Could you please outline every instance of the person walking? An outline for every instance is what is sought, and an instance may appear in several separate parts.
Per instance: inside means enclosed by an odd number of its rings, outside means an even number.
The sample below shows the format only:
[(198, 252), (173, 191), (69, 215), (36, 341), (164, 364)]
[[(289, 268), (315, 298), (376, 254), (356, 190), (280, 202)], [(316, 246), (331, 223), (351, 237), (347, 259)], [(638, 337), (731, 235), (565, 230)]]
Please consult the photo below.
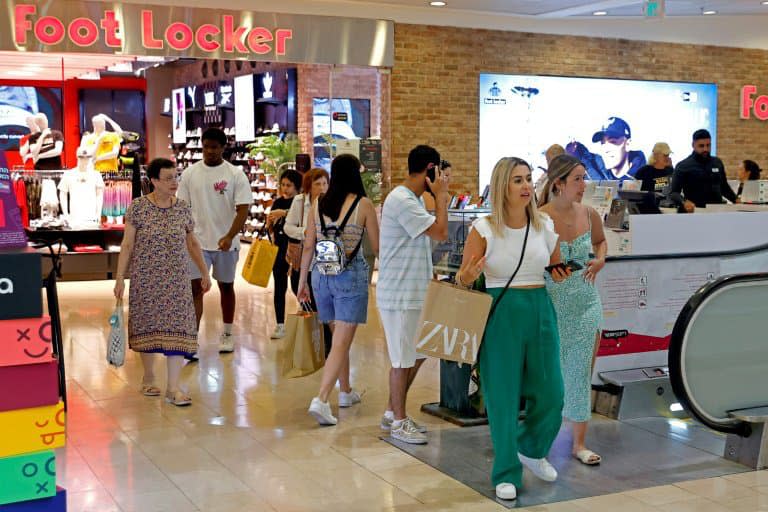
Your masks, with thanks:
[[(528, 467), (537, 477), (550, 482), (557, 479), (557, 470), (545, 459), (560, 429), (563, 400), (563, 386), (559, 356), (559, 341), (555, 313), (544, 283), (545, 267), (560, 263), (560, 251), (552, 220), (536, 208), (531, 170), (528, 163), (519, 158), (504, 157), (495, 164), (491, 180), (491, 215), (475, 220), (466, 240), (461, 267), (456, 277), (457, 286), (470, 287), (484, 271), (487, 290), (497, 304), (487, 323), (478, 358), (481, 388), (484, 394), (495, 457), (491, 476), (497, 497), (507, 500), (515, 499), (522, 482), (522, 464)], [(553, 268), (552, 278), (560, 282), (571, 274), (567, 269)], [(525, 420), (519, 421), (520, 397), (526, 398)]]
[(563, 417), (573, 424), (572, 455), (585, 465), (595, 465), (601, 463), (601, 456), (585, 447), (585, 438), (592, 409), (591, 398), (591, 382), (595, 356), (599, 343), (602, 318), (602, 305), (598, 291), (594, 284), (595, 278), (604, 266), (607, 252), (607, 244), (600, 215), (592, 208), (581, 204), (585, 189), (586, 169), (578, 159), (569, 155), (561, 155), (553, 160), (549, 167), (548, 180), (539, 204), (541, 211), (549, 215), (554, 222), (555, 232), (560, 236), (560, 253), (566, 264), (574, 262), (583, 269), (574, 271), (573, 275), (561, 283), (547, 280), (547, 288), (555, 308), (560, 340), (560, 359), (564, 384), (564, 400)]
[(211, 288), (211, 281), (204, 271), (205, 265), (200, 245), (193, 231), (194, 225), (192, 212), (185, 202), (174, 197), (178, 188), (177, 173), (174, 163), (166, 159), (155, 159), (148, 164), (147, 175), (154, 189), (150, 194), (133, 200), (125, 214), (125, 229), (118, 262), (114, 294), (119, 302), (123, 297), (127, 272), (130, 278), (128, 320), (128, 342), (131, 349), (140, 353), (144, 372), (140, 391), (146, 396), (158, 396), (162, 392), (155, 384), (154, 364), (155, 354), (165, 354), (167, 366), (166, 401), (178, 406), (191, 405), (191, 398), (179, 388), (179, 378), (185, 357), (197, 351), (197, 331), (188, 262), (188, 256), (202, 274), (200, 287), (203, 294)]
[(274, 289), (273, 301), (277, 325), (271, 336), (272, 339), (279, 339), (285, 337), (285, 316), (286, 296), (289, 278), (294, 295), (298, 293), (298, 286), (299, 274), (298, 269), (291, 268), (286, 258), (289, 239), (284, 230), (287, 215), (297, 194), (301, 189), (302, 176), (298, 171), (288, 169), (282, 173), (279, 180), (280, 196), (273, 202), (271, 210), (267, 217), (267, 225), (273, 235), (273, 239), (278, 251), (273, 267)]
[[(203, 132), (201, 139), (203, 160), (187, 168), (182, 174), (176, 196), (187, 203), (192, 210), (196, 233), (201, 242), (207, 273), (213, 268), (213, 277), (218, 283), (223, 325), (223, 331), (219, 338), (219, 353), (230, 353), (234, 351), (234, 342), (232, 335), (236, 302), (234, 283), (240, 246), (239, 235), (247, 218), (249, 207), (253, 200), (250, 182), (243, 171), (223, 159), (223, 154), (227, 144), (227, 137), (220, 128), (209, 128)], [(191, 266), (190, 271), (197, 323), (199, 327), (203, 312), (202, 276), (197, 267)], [(196, 360), (198, 356), (194, 355), (189, 359)]]
[[(337, 421), (328, 402), (330, 394), (338, 379), (340, 388), (339, 407), (350, 406), (361, 401), (360, 395), (352, 389), (349, 376), (349, 351), (357, 326), (367, 321), (368, 298), (368, 268), (361, 250), (362, 238), (368, 233), (374, 253), (378, 254), (379, 244), (378, 221), (373, 203), (366, 196), (360, 172), (361, 164), (358, 158), (344, 153), (333, 159), (331, 166), (331, 181), (327, 192), (312, 205), (304, 241), (298, 299), (303, 303), (310, 299), (308, 277), (312, 266), (312, 284), (320, 321), (324, 323), (332, 323), (332, 345), (324, 367), (318, 395), (312, 399), (308, 412), (322, 425), (335, 425)], [(317, 260), (316, 253), (323, 256), (322, 266)], [(322, 242), (318, 250), (317, 241)]]

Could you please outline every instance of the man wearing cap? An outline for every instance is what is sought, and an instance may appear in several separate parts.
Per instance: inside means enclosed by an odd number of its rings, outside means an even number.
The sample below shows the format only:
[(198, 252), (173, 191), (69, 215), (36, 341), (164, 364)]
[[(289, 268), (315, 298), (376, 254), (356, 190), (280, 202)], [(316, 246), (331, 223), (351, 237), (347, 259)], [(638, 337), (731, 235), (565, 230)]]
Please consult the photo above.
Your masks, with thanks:
[(641, 190), (662, 193), (670, 186), (671, 177), (674, 171), (670, 156), (671, 150), (668, 144), (664, 142), (657, 142), (654, 146), (647, 165), (640, 168), (635, 175), (635, 179), (642, 181)]
[(609, 175), (605, 178), (621, 180), (632, 179), (637, 171), (645, 164), (645, 157), (641, 151), (629, 151), (628, 149), (631, 132), (629, 125), (622, 119), (618, 117), (610, 117), (599, 131), (595, 132), (592, 138), (592, 143), (600, 143), (600, 153)]
[(681, 210), (689, 213), (694, 211), (695, 207), (704, 207), (708, 204), (714, 204), (723, 203), (723, 197), (735, 203), (737, 199), (736, 195), (728, 184), (724, 164), (719, 158), (711, 155), (711, 135), (706, 129), (700, 129), (693, 133), (693, 154), (678, 163), (673, 173), (670, 190), (670, 198)]

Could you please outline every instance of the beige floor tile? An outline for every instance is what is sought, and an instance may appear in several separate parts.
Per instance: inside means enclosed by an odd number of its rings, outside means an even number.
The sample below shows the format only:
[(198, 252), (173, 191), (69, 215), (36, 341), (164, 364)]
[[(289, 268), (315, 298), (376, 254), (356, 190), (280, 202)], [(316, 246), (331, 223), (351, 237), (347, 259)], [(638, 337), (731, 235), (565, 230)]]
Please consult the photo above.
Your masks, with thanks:
[(632, 491), (628, 491), (622, 494), (629, 496), (649, 505), (660, 505), (695, 499), (698, 497), (697, 495), (678, 487), (671, 485), (667, 485)]
[(728, 481), (749, 487), (768, 486), (768, 470), (761, 471), (753, 471), (723, 476), (722, 478)]
[(722, 502), (728, 502), (740, 498), (744, 498), (754, 496), (757, 492), (744, 485), (722, 478), (711, 478), (709, 479), (677, 483), (676, 486), (699, 496), (713, 501)]
[(196, 512), (201, 510), (189, 501), (189, 500), (182, 492), (177, 489), (155, 492), (140, 494), (127, 494), (117, 498), (118, 505), (125, 512)]
[(613, 512), (617, 511), (626, 512), (651, 512), (657, 509), (638, 500), (624, 493), (619, 493), (601, 496), (576, 500), (572, 502), (578, 506), (594, 512)]
[(256, 493), (251, 491), (247, 492), (232, 493), (215, 495), (211, 499), (200, 501), (199, 506), (201, 511), (210, 512), (242, 512), (246, 511), (263, 512), (273, 512), (274, 510), (270, 504), (263, 498)]
[(531, 507), (524, 507), (520, 509), (526, 512), (582, 512), (591, 510), (590, 508), (578, 504), (573, 501), (569, 501)]
[(768, 495), (759, 493), (749, 497), (736, 499), (728, 502), (725, 506), (727, 506), (728, 510), (732, 512), (745, 512), (768, 511)]
[(81, 492), (67, 492), (67, 509), (70, 511), (87, 512), (122, 512), (118, 505), (106, 490), (92, 490)]
[(663, 512), (729, 512), (729, 508), (725, 506), (704, 498), (696, 498), (698, 499), (667, 504), (659, 506), (656, 510)]
[(168, 476), (173, 482), (194, 504), (199, 505), (204, 502), (214, 500), (218, 495), (242, 492), (248, 491), (248, 487), (238, 478), (226, 469), (218, 471), (197, 470), (181, 473), (169, 474)]
[(360, 465), (373, 472), (390, 470), (412, 465), (419, 465), (423, 463), (417, 459), (399, 450), (397, 452), (393, 452), (376, 455), (371, 455), (360, 457), (355, 457), (353, 460)]

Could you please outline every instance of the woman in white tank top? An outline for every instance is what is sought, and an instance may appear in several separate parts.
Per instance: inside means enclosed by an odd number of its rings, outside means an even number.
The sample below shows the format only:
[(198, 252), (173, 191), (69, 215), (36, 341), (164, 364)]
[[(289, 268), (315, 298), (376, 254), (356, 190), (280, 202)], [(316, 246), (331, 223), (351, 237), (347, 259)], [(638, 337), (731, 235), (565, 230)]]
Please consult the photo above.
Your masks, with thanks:
[[(495, 457), (491, 478), (499, 499), (515, 499), (522, 480), (522, 461), (538, 478), (553, 482), (558, 474), (545, 458), (560, 428), (563, 403), (563, 383), (560, 369), (558, 329), (554, 309), (545, 287), (544, 275), (546, 266), (561, 262), (558, 241), (551, 219), (536, 210), (530, 165), (518, 158), (502, 158), (494, 168), (491, 183), (492, 214), (475, 222), (465, 244), (462, 266), (456, 278), (458, 285), (470, 286), (484, 270), (487, 292), (499, 303), (488, 321), (479, 354), (480, 383), (486, 405)], [(526, 401), (526, 419), (518, 423), (521, 395)], [(561, 281), (569, 275), (569, 271), (554, 269), (552, 278)], [(513, 274), (508, 290), (503, 291)]]

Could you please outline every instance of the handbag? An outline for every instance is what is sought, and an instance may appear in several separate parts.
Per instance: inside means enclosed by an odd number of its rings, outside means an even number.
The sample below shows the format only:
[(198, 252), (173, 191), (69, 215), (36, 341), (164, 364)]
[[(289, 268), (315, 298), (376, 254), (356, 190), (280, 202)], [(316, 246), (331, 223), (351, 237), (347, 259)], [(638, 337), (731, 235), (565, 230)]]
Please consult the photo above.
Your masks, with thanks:
[(271, 272), (278, 253), (278, 247), (272, 243), (271, 239), (267, 233), (267, 238), (255, 238), (252, 243), (245, 261), (241, 274), (248, 283), (262, 287), (267, 287), (269, 283)]
[(430, 281), (418, 325), (420, 326), (416, 339), (416, 351), (421, 354), (447, 360), (472, 364), (476, 362), (486, 325), (506, 291), (521, 267), (525, 252), (530, 226), (530, 219), (527, 224), (523, 246), (518, 264), (498, 298), (494, 301), (490, 295), (483, 292), (459, 288), (452, 284), (435, 281)]
[[(303, 248), (303, 241), (293, 241), (289, 239), (286, 251), (286, 255), (285, 258), (287, 262), (293, 270), (300, 270)], [(304, 206), (305, 204), (302, 197), (300, 223), (299, 227), (303, 227), (304, 219)]]
[(117, 368), (122, 367), (125, 361), (126, 345), (126, 331), (124, 321), (122, 299), (118, 299), (113, 313), (108, 320), (111, 327), (108, 335), (107, 344), (107, 362)]
[(325, 348), (322, 324), (320, 323), (316, 313), (308, 310), (306, 306), (302, 305), (305, 309), (292, 315), (288, 315), (286, 319), (286, 335), (283, 342), (283, 346), (279, 354), (282, 375), (288, 378), (295, 378), (310, 375), (324, 366), (325, 360)]

